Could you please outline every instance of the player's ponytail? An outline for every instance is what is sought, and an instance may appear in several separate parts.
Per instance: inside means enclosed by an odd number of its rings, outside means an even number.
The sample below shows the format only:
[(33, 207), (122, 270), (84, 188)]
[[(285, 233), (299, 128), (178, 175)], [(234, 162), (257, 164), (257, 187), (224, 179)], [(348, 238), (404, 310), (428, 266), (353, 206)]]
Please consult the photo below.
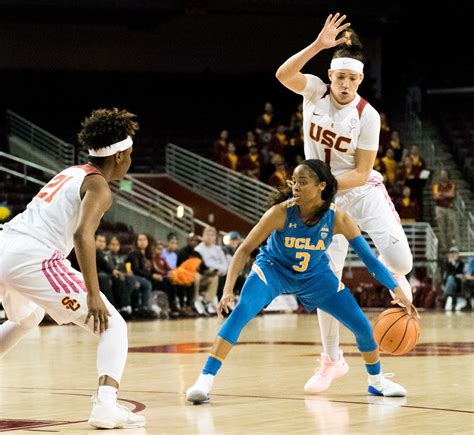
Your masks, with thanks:
[(337, 181), (331, 171), (329, 166), (323, 161), (315, 159), (308, 159), (301, 162), (300, 165), (304, 165), (312, 171), (319, 182), (324, 182), (327, 184), (321, 193), (321, 197), (325, 202), (323, 206), (315, 210), (313, 215), (309, 221), (312, 224), (316, 224), (329, 209), (331, 204), (334, 200), (337, 190)]
[(351, 28), (346, 29), (337, 36), (337, 39), (344, 37), (346, 40), (346, 42), (339, 45), (336, 49), (333, 55), (333, 59), (345, 57), (352, 58), (360, 61), (364, 64), (363, 46), (358, 35), (354, 32), (355, 31)]

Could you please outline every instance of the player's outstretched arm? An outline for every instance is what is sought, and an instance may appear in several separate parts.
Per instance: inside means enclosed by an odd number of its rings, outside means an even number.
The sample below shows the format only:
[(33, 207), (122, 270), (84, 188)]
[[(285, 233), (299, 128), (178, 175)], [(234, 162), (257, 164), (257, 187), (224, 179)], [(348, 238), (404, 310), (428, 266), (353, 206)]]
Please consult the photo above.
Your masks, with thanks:
[(79, 221), (74, 233), (74, 244), (77, 257), (88, 293), (87, 295), (88, 313), (85, 324), (89, 321), (90, 317), (93, 317), (95, 333), (102, 333), (108, 328), (108, 318), (110, 314), (100, 296), (100, 292), (97, 273), (96, 264), (95, 232), (96, 232), (103, 214), (109, 209), (112, 204), (112, 195), (109, 187), (105, 179), (100, 175), (90, 175), (85, 178), (81, 187), (81, 196), (82, 200), (79, 215)]
[(338, 34), (350, 26), (350, 23), (342, 24), (347, 16), (337, 13), (333, 16), (332, 14), (327, 17), (325, 24), (315, 41), (305, 48), (291, 57), (280, 66), (276, 73), (277, 79), (286, 87), (294, 92), (301, 93), (304, 89), (306, 85), (306, 78), (300, 71), (308, 61), (318, 54), (322, 50), (334, 47), (346, 41), (345, 38), (336, 39)]
[(337, 210), (334, 222), (334, 234), (340, 234), (344, 235), (358, 256), (364, 263), (371, 274), (383, 285), (394, 292), (396, 298), (393, 302), (397, 303), (400, 302), (405, 306), (408, 313), (419, 317), (416, 309), (413, 304), (409, 301), (397, 284), (389, 270), (376, 258), (367, 242), (361, 234), (360, 230), (356, 223), (344, 212)]
[(286, 202), (274, 206), (267, 210), (260, 220), (253, 228), (236, 251), (231, 261), (228, 271), (223, 291), (223, 295), (218, 306), (217, 312), (220, 319), (223, 317), (222, 311), (229, 312), (229, 305), (233, 303), (234, 299), (234, 293), (233, 291), (237, 278), (245, 265), (251, 253), (260, 246), (260, 244), (268, 238), (272, 231), (280, 229), (284, 227), (287, 212), (286, 209)]

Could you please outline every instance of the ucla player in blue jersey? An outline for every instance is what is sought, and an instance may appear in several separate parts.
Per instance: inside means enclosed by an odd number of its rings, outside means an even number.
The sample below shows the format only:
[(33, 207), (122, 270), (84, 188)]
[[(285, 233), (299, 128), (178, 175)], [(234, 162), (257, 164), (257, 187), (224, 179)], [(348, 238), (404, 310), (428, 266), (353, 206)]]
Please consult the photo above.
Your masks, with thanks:
[(354, 333), (358, 347), (365, 362), (369, 378), (368, 392), (373, 395), (394, 396), (406, 396), (406, 389), (382, 376), (377, 345), (374, 341), (371, 325), (350, 292), (331, 270), (326, 252), (335, 234), (343, 234), (375, 278), (392, 291), (396, 297), (393, 303), (402, 302), (410, 315), (418, 316), (416, 309), (407, 298), (384, 265), (375, 257), (354, 221), (345, 213), (337, 210), (333, 202), (338, 183), (326, 163), (313, 158), (302, 162), (295, 170), (288, 189), (275, 198), (275, 203), (264, 215), (235, 253), (229, 269), (222, 297), (218, 307), (218, 314), (221, 319), (224, 312), (228, 313), (234, 299), (233, 286), (250, 253), (268, 238), (267, 244), (260, 251), (243, 288), (238, 304), (219, 330), (210, 354), (196, 383), (186, 391), (187, 400), (196, 403), (206, 402), (216, 374), (230, 350), (236, 343), (243, 327), (277, 296), (283, 294), (294, 294), (309, 312), (319, 308), (332, 315)]

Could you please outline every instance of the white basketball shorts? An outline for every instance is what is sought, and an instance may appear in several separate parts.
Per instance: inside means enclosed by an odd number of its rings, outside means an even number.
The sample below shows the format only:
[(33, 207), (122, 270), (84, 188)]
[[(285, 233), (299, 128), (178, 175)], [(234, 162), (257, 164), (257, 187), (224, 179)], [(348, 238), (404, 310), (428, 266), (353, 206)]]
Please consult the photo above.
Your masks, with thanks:
[[(9, 321), (20, 322), (40, 307), (47, 313), (59, 324), (73, 322), (81, 316), (87, 314), (87, 291), (81, 273), (72, 268), (69, 261), (65, 259), (64, 255), (47, 247), (35, 239), (27, 236), (7, 234), (0, 231), (0, 297)], [(112, 307), (106, 298), (102, 295), (107, 307)]]
[[(343, 192), (337, 196), (335, 202), (338, 209), (344, 211), (357, 223), (361, 230), (367, 232), (374, 243), (379, 252), (389, 249), (399, 251), (400, 256), (411, 255), (407, 238), (400, 221), (399, 217), (384, 185), (382, 175), (372, 175), (364, 186), (352, 189), (346, 193)], [(343, 235), (335, 235), (327, 253), (330, 260), (332, 270), (341, 279), (348, 248), (348, 242)]]

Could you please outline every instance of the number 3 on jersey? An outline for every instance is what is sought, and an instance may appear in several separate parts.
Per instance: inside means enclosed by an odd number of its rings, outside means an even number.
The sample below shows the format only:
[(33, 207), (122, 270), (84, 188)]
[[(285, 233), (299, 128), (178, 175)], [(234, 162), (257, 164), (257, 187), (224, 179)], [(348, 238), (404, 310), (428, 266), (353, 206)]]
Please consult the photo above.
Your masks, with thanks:
[(54, 177), (48, 184), (44, 186), (36, 196), (36, 198), (41, 199), (49, 203), (52, 201), (58, 192), (69, 180), (73, 178), (72, 176), (60, 175)]
[(310, 254), (306, 252), (296, 252), (295, 256), (297, 260), (298, 259), (302, 259), (299, 263), (298, 265), (293, 265), (293, 269), (298, 272), (303, 272), (307, 270), (308, 265), (310, 258)]

